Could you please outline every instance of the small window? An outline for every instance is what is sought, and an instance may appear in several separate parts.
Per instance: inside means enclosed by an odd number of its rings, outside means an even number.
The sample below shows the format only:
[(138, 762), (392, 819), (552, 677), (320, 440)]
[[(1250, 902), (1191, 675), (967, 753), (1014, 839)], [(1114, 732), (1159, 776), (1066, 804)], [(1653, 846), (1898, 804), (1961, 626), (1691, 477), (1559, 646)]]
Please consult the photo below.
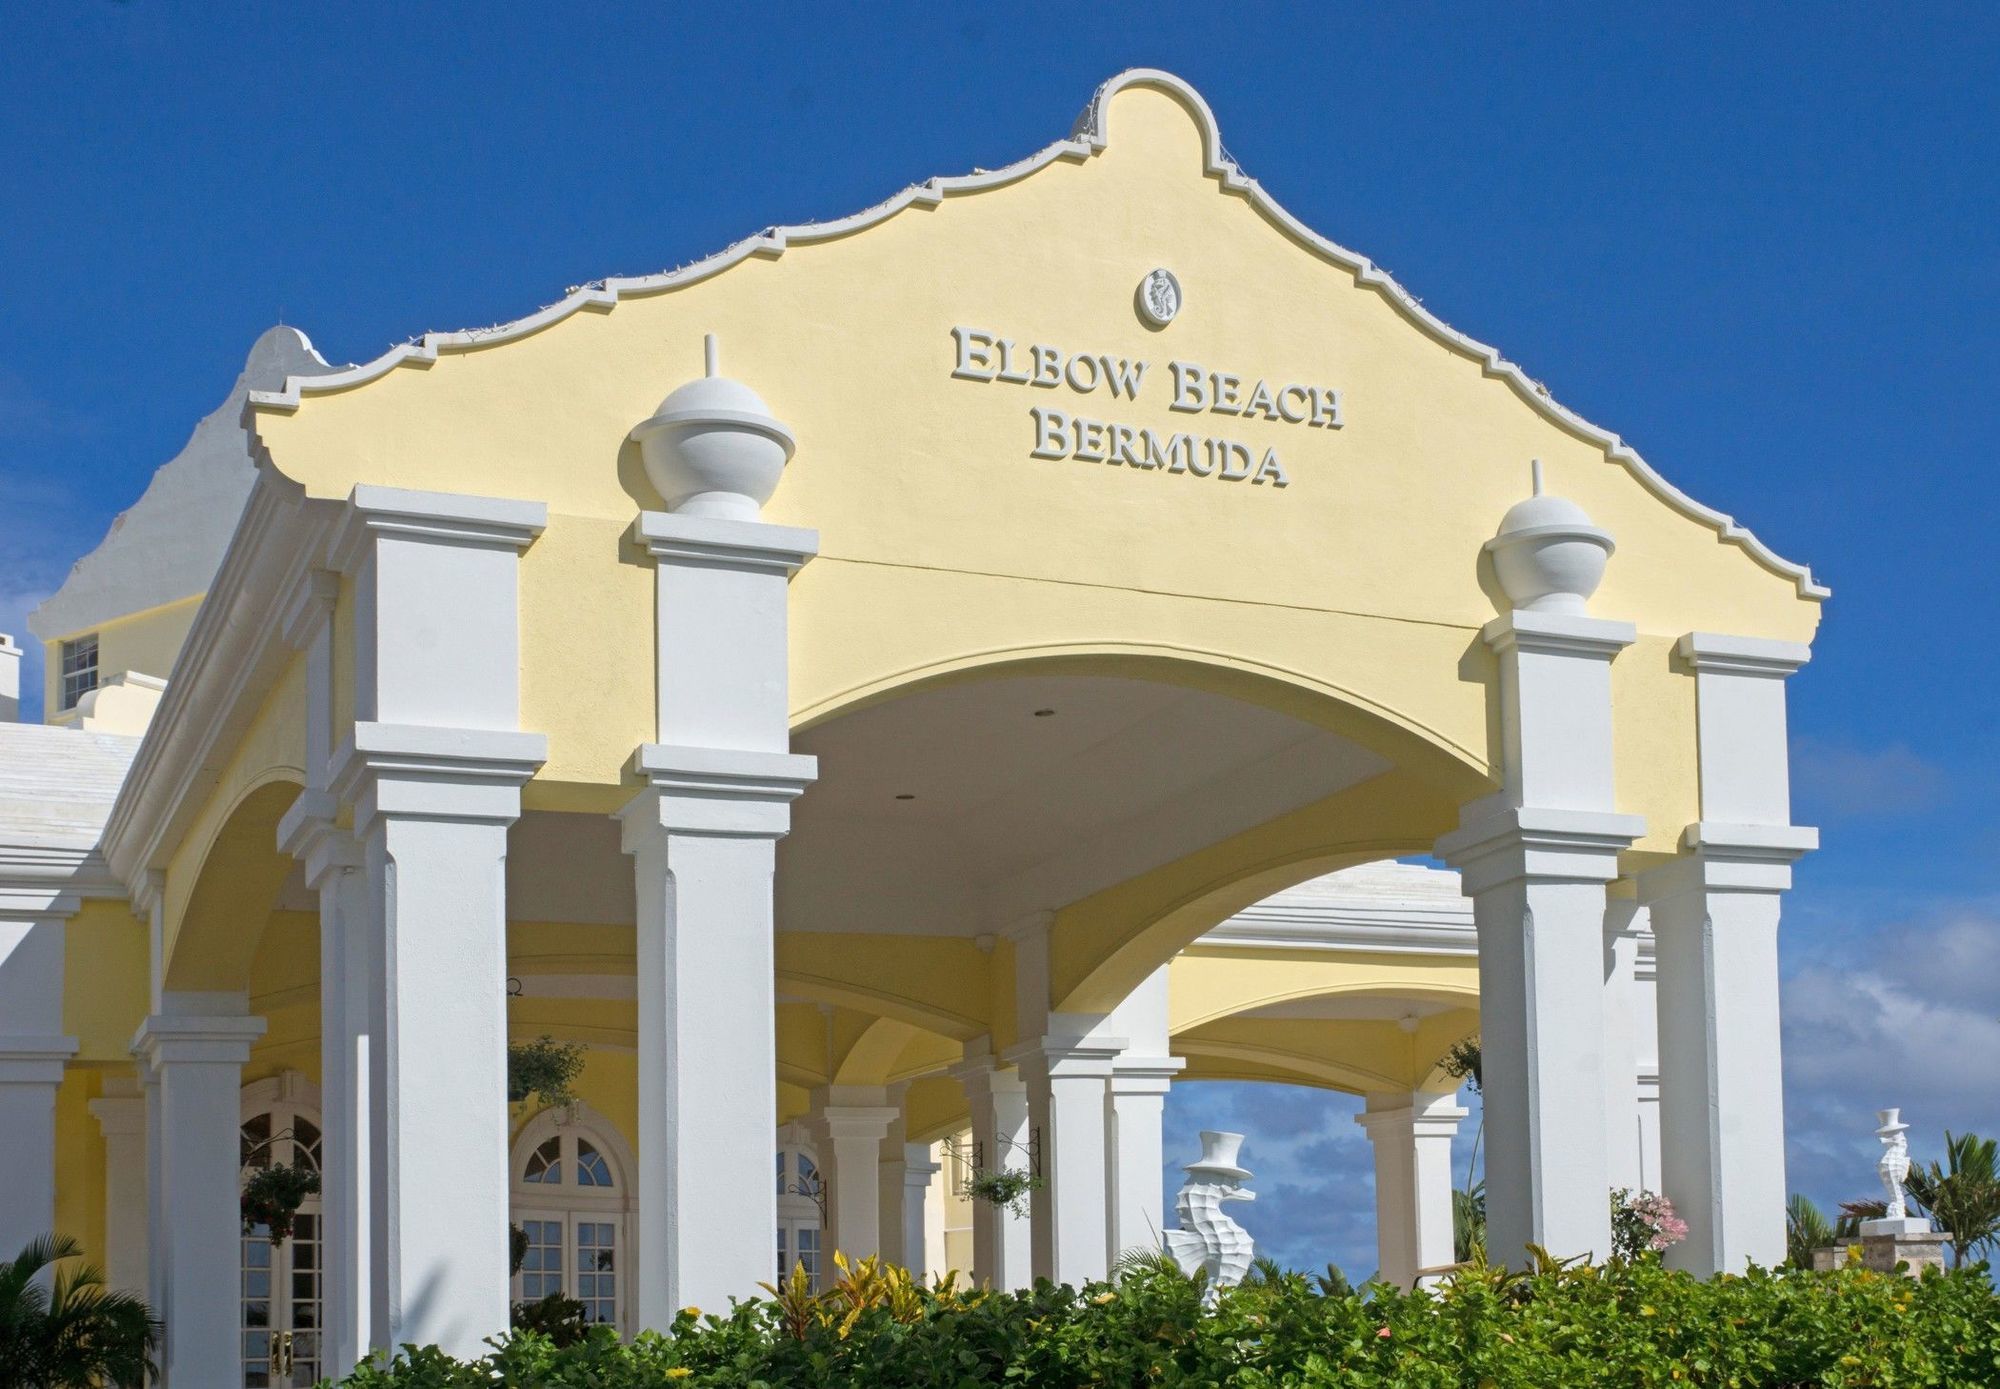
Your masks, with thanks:
[(61, 708), (68, 709), (76, 707), (83, 696), (98, 687), (98, 639), (94, 634), (61, 643)]
[(576, 1162), (578, 1185), (609, 1188), (614, 1184), (608, 1165), (598, 1150), (587, 1141), (579, 1139)]

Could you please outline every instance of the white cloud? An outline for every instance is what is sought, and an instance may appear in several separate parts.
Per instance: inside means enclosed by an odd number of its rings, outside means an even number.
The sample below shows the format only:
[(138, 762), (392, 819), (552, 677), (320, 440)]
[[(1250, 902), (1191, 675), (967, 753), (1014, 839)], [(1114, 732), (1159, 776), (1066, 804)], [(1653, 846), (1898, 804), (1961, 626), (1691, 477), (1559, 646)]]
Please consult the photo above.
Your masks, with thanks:
[(1876, 1109), (1897, 1106), (1912, 1126), (1912, 1153), (1919, 1161), (1939, 1156), (1945, 1131), (2000, 1133), (2000, 1070), (1991, 1061), (2000, 1051), (2000, 917), (1964, 906), (1944, 911), (1933, 924), (1896, 926), (1864, 942), (1850, 955), (1815, 960), (1786, 979), (1783, 992), (1790, 1184), (1823, 1204), (1872, 1193), (1878, 1146), (1873, 1136)]

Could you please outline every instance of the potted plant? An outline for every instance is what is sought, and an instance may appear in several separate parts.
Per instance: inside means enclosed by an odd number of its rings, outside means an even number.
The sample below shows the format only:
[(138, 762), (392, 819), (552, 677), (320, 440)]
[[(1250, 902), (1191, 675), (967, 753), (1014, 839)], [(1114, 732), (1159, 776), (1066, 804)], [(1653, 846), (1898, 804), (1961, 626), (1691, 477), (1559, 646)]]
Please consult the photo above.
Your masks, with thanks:
[(244, 1233), (253, 1233), (259, 1224), (266, 1227), (270, 1244), (281, 1247), (291, 1236), (297, 1212), (307, 1197), (318, 1194), (321, 1188), (319, 1173), (301, 1164), (273, 1164), (255, 1169), (245, 1181), (240, 1198), (240, 1208)]
[(560, 1108), (575, 1105), (578, 1100), (573, 1088), (583, 1069), (585, 1047), (581, 1044), (557, 1042), (547, 1034), (530, 1041), (510, 1044), (508, 1050), (508, 1100), (518, 1105), (537, 1095), (546, 1107)]
[(1043, 1179), (1027, 1171), (1001, 1168), (977, 1170), (966, 1187), (969, 1197), (1007, 1208), (1016, 1217), (1027, 1215), (1027, 1199), (1030, 1193), (1044, 1187)]

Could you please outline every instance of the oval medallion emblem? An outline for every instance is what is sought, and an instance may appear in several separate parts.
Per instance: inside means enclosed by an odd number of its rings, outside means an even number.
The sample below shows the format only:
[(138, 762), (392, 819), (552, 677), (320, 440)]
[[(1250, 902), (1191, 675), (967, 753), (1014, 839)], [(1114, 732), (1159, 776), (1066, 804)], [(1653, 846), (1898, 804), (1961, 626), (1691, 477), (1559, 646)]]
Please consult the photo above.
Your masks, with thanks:
[(1175, 318), (1181, 306), (1182, 294), (1179, 282), (1171, 272), (1162, 267), (1147, 274), (1139, 286), (1137, 296), (1138, 307), (1142, 316), (1154, 326), (1163, 327)]

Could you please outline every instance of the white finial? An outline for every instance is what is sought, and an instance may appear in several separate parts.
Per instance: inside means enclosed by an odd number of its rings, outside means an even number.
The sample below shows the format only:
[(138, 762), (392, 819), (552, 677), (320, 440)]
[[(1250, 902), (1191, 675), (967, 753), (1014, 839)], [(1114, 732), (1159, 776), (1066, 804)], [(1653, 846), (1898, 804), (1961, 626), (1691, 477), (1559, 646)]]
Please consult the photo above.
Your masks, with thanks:
[(704, 335), (704, 349), (705, 377), (716, 377), (719, 373), (719, 355), (717, 335), (710, 333)]
[(1531, 462), (1532, 496), (1540, 496), (1544, 494), (1544, 477), (1542, 461), (1538, 458), (1533, 458)]
[(631, 429), (648, 477), (671, 513), (754, 521), (762, 504), (771, 497), (796, 446), (791, 430), (773, 416), (767, 404), (747, 385), (720, 375), (717, 334), (703, 334), (705, 375), (680, 385), (666, 397), (652, 415)]

